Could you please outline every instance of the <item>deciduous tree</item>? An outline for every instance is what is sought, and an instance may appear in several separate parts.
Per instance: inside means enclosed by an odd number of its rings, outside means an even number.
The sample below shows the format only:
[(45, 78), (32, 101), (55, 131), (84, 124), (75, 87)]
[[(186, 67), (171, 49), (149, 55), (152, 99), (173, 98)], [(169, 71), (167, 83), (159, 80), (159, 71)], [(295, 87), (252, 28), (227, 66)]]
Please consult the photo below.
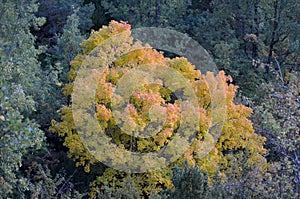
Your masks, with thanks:
[[(226, 77), (222, 70), (216, 77), (212, 73), (202, 74), (185, 58), (178, 57), (173, 59), (165, 58), (163, 54), (148, 46), (144, 46), (139, 42), (134, 42), (130, 34), (130, 25), (126, 23), (120, 23), (113, 21), (98, 31), (94, 31), (89, 38), (81, 44), (84, 49), (71, 63), (72, 69), (69, 74), (70, 84), (63, 88), (66, 94), (71, 95), (74, 88), (74, 81), (82, 64), (87, 61), (90, 53), (101, 45), (100, 50), (97, 54), (102, 56), (99, 62), (104, 70), (99, 79), (95, 96), (96, 118), (103, 129), (102, 133), (110, 139), (112, 143), (125, 150), (142, 153), (158, 150), (162, 147), (170, 143), (183, 120), (192, 121), (196, 118), (180, 118), (181, 108), (179, 94), (164, 85), (163, 79), (154, 83), (146, 82), (133, 92), (123, 110), (125, 115), (117, 118), (113, 116), (112, 101), (113, 95), (118, 83), (130, 69), (149, 64), (154, 68), (158, 63), (157, 70), (161, 70), (159, 67), (172, 69), (182, 74), (188, 84), (192, 86), (196, 96), (198, 108), (196, 112), (200, 118), (194, 130), (195, 136), (188, 150), (175, 162), (181, 166), (186, 159), (190, 165), (196, 165), (209, 174), (214, 174), (218, 168), (226, 174), (226, 168), (231, 165), (233, 155), (238, 158), (245, 150), (249, 151), (247, 164), (264, 164), (264, 157), (265, 149), (263, 148), (264, 138), (254, 133), (251, 121), (247, 119), (251, 113), (251, 109), (242, 105), (235, 104), (233, 100), (237, 87), (232, 84), (232, 78)], [(96, 163), (97, 159), (93, 155), (83, 143), (74, 123), (72, 106), (66, 106), (61, 109), (61, 121), (52, 121), (51, 131), (65, 137), (64, 145), (69, 148), (69, 157), (77, 160), (77, 166), (84, 166), (86, 171), (90, 172), (90, 165)], [(219, 114), (224, 117), (224, 125), (220, 133), (220, 137), (205, 156), (200, 155), (205, 149), (202, 140), (214, 138), (208, 133), (213, 120), (213, 109), (211, 102), (213, 97), (210, 88), (223, 87), (225, 96), (223, 104), (227, 111), (225, 115)], [(151, 190), (159, 190), (163, 188), (172, 186), (170, 176), (172, 165), (164, 169), (151, 172), (131, 175), (140, 193), (145, 196), (150, 194)], [(132, 130), (137, 123), (143, 131), (151, 119), (148, 113), (155, 104), (160, 104), (154, 115), (166, 111), (166, 122), (156, 134), (148, 138), (136, 138), (123, 132), (125, 130)], [(94, 189), (107, 183), (111, 186), (121, 186), (122, 179), (130, 174), (111, 168), (107, 168), (103, 175), (98, 177), (94, 184)], [(103, 149), (98, 145), (95, 137), (87, 143), (91, 146), (99, 146), (95, 150)], [(184, 95), (190, 91), (182, 87)], [(125, 118), (124, 123), (120, 123), (119, 118)], [(84, 97), (80, 103), (85, 103)]]

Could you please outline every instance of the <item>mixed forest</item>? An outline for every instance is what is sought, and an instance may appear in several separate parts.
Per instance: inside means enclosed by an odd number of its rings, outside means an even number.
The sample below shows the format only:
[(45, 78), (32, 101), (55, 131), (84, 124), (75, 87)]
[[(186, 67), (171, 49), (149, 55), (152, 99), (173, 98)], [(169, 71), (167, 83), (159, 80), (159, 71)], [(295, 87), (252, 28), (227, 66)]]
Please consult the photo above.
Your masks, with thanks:
[[(143, 198), (159, 199), (276, 198), (300, 198), (300, 1), (296, 0), (107, 0), (1, 0), (0, 7), (0, 198), (102, 198), (134, 199)], [(109, 138), (110, 142), (122, 150), (142, 154), (157, 151), (176, 140), (176, 136), (192, 132), (194, 136), (187, 150), (163, 168), (146, 171), (146, 164), (140, 164), (136, 169), (142, 172), (127, 172), (104, 163), (117, 158), (126, 163), (129, 159), (118, 154), (97, 153), (106, 150), (99, 140), (93, 138), (89, 126), (84, 130), (85, 144), (77, 127), (78, 123), (88, 124), (89, 112), (79, 115), (74, 114), (72, 94), (76, 91), (76, 82), (84, 65), (107, 66), (97, 78), (92, 114), (101, 128), (101, 135)], [(131, 30), (144, 27), (166, 28), (185, 34), (201, 45), (212, 57), (219, 72), (215, 73), (202, 71), (190, 60), (173, 52), (163, 50), (134, 39)], [(167, 83), (134, 76), (130, 77), (144, 82), (129, 93), (127, 106), (120, 115), (113, 114), (113, 104), (125, 101), (119, 97), (115, 103), (116, 89), (132, 70), (142, 65), (146, 66), (147, 71), (158, 74), (164, 79), (179, 73), (193, 90), (197, 109), (190, 111), (184, 110), (179, 99), (186, 98), (190, 91), (184, 86), (169, 88)], [(203, 140), (213, 139), (208, 132), (213, 120), (222, 118), (222, 127), (218, 131), (219, 135), (207, 153), (202, 153), (209, 148)], [(161, 113), (165, 113), (166, 121), (160, 125), (161, 130), (153, 135), (154, 127), (146, 128), (153, 115), (163, 117)], [(222, 103), (226, 111), (213, 108), (211, 87), (223, 89), (223, 99), (216, 91), (217, 103)], [(152, 137), (139, 137), (124, 133), (123, 129), (134, 132), (138, 130), (151, 132)], [(85, 95), (77, 100), (78, 105), (90, 105)], [(92, 59), (95, 48), (101, 59)], [(160, 167), (152, 162), (148, 162), (150, 168)], [(85, 87), (84, 81), (79, 86)]]

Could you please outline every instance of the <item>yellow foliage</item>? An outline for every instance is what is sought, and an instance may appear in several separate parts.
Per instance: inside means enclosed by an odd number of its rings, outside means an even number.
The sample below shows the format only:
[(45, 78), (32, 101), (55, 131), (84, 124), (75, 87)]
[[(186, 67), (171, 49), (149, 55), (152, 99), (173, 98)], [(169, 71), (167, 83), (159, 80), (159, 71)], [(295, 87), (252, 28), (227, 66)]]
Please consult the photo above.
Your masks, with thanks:
[[(135, 68), (142, 64), (159, 64), (159, 67), (169, 67), (181, 73), (187, 80), (193, 88), (198, 101), (198, 107), (197, 114), (199, 114), (200, 120), (195, 130), (196, 135), (188, 151), (176, 162), (163, 170), (142, 174), (135, 174), (134, 179), (140, 191), (149, 195), (151, 189), (158, 191), (163, 187), (171, 187), (170, 174), (172, 167), (175, 163), (181, 165), (186, 159), (190, 165), (196, 165), (210, 174), (215, 173), (217, 169), (221, 170), (230, 165), (230, 156), (227, 151), (235, 152), (245, 149), (249, 150), (249, 164), (255, 164), (257, 160), (262, 160), (265, 152), (263, 146), (265, 139), (254, 132), (251, 122), (248, 118), (253, 110), (242, 105), (236, 105), (233, 101), (237, 87), (231, 84), (233, 78), (227, 77), (222, 70), (216, 77), (212, 73), (202, 74), (185, 58), (164, 58), (163, 54), (148, 46), (144, 46), (139, 42), (134, 42), (130, 35), (130, 24), (113, 21), (98, 31), (94, 31), (89, 38), (81, 44), (84, 48), (83, 53), (79, 55), (71, 62), (72, 68), (69, 74), (70, 84), (65, 86), (65, 94), (70, 95), (72, 91), (72, 82), (75, 78), (78, 69), (84, 61), (85, 57), (101, 44), (102, 50), (99, 52), (102, 58), (100, 66), (107, 66), (99, 81), (95, 96), (96, 116), (106, 135), (110, 137), (111, 141), (123, 149), (141, 153), (146, 152), (156, 151), (168, 144), (180, 126), (182, 108), (177, 98), (173, 96), (173, 91), (169, 90), (160, 82), (149, 82), (133, 92), (124, 110), (125, 118), (127, 124), (123, 126), (113, 117), (111, 103), (116, 88), (119, 81), (131, 68)], [(53, 121), (51, 131), (65, 137), (64, 145), (69, 148), (69, 156), (77, 161), (77, 166), (84, 166), (86, 172), (90, 172), (90, 165), (98, 162), (82, 143), (77, 133), (73, 120), (71, 107), (62, 107), (61, 112), (61, 122)], [(213, 122), (212, 118), (213, 114), (211, 102), (213, 98), (210, 87), (215, 87), (224, 86), (226, 98), (225, 106), (226, 110), (226, 116), (220, 137), (216, 141), (208, 132)], [(142, 132), (151, 119), (151, 111), (157, 115), (167, 114), (165, 121), (161, 126), (161, 130), (150, 137), (142, 138), (133, 138), (129, 135), (122, 132), (122, 128), (129, 129), (138, 129)], [(109, 167), (94, 183), (94, 187), (103, 186), (105, 182), (119, 186), (125, 174)], [(207, 149), (211, 149), (204, 157), (200, 155)], [(114, 61), (109, 58), (116, 55), (120, 55)], [(121, 102), (121, 96), (114, 96)], [(203, 143), (204, 139), (209, 141)], [(154, 131), (157, 129), (149, 129)]]

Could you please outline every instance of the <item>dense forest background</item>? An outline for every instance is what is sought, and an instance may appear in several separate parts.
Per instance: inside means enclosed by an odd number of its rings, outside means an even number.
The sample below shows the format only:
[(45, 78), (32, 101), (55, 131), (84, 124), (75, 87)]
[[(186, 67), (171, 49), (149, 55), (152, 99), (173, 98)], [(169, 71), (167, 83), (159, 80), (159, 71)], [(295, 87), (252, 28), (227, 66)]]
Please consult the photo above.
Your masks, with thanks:
[[(0, 9), (0, 176), (0, 198), (300, 198), (300, 85), (300, 2), (296, 0), (158, 0), (143, 1), (139, 0), (112, 1), (100, 0), (1, 0)], [(71, 102), (68, 87), (73, 80), (71, 76), (76, 68), (71, 62), (78, 55), (86, 53), (91, 42), (97, 42), (89, 38), (92, 31), (108, 25), (111, 20), (128, 22), (132, 28), (145, 27), (164, 27), (185, 33), (198, 42), (212, 55), (219, 69), (231, 76), (228, 86), (231, 90), (232, 102), (241, 106), (232, 105), (232, 114), (237, 113), (238, 122), (230, 124), (231, 134), (224, 130), (226, 136), (218, 148), (219, 152), (209, 160), (195, 164), (183, 159), (164, 171), (141, 174), (128, 174), (111, 169), (91, 157), (77, 139), (68, 108)], [(248, 128), (249, 132), (255, 131), (252, 137), (243, 137), (241, 131)], [(210, 160), (218, 163), (211, 170)], [(99, 37), (104, 37), (105, 31), (99, 31)], [(174, 57), (171, 53), (165, 52), (165, 56)], [(238, 90), (233, 89), (233, 84), (239, 86)]]

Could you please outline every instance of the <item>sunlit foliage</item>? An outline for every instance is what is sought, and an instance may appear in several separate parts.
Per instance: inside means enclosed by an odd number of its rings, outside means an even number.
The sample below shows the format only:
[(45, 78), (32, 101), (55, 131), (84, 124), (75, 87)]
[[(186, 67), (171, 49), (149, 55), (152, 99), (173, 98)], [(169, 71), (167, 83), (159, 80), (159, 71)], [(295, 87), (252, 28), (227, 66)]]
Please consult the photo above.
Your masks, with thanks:
[[(94, 31), (89, 38), (80, 45), (84, 48), (83, 54), (79, 54), (71, 63), (72, 68), (69, 74), (70, 81), (74, 81), (77, 72), (87, 55), (99, 45), (104, 44), (102, 55), (107, 57), (102, 65), (110, 64), (104, 71), (99, 79), (95, 96), (96, 116), (106, 135), (120, 148), (137, 152), (144, 152), (155, 151), (168, 144), (175, 134), (180, 122), (180, 110), (179, 101), (174, 93), (160, 82), (143, 85), (131, 95), (129, 103), (124, 110), (132, 118), (127, 129), (131, 129), (130, 124), (138, 123), (143, 128), (150, 119), (148, 113), (151, 107), (156, 104), (162, 104), (156, 115), (162, 111), (166, 111), (166, 121), (161, 131), (149, 138), (138, 139), (132, 139), (132, 136), (122, 133), (121, 129), (113, 116), (111, 106), (111, 100), (118, 81), (131, 69), (143, 64), (160, 64), (160, 67), (169, 67), (181, 73), (193, 88), (198, 98), (200, 121), (195, 130), (196, 136), (189, 149), (176, 164), (182, 164), (186, 158), (190, 164), (199, 166), (203, 170), (211, 174), (215, 173), (217, 169), (223, 170), (231, 165), (232, 155), (239, 157), (245, 149), (249, 151), (249, 158), (247, 164), (264, 163), (263, 155), (266, 151), (263, 147), (264, 138), (254, 133), (251, 121), (246, 118), (251, 114), (251, 109), (244, 106), (235, 104), (233, 100), (237, 86), (231, 85), (231, 77), (226, 77), (222, 70), (216, 77), (212, 73), (202, 74), (198, 71), (184, 58), (176, 58), (172, 59), (166, 58), (162, 54), (149, 46), (144, 46), (139, 42), (134, 42), (130, 35), (130, 24), (113, 22), (98, 31)], [(61, 109), (61, 121), (53, 121), (51, 131), (65, 137), (64, 145), (69, 148), (69, 157), (75, 159), (78, 166), (84, 166), (86, 171), (90, 172), (90, 165), (98, 162), (82, 143), (76, 129), (73, 119), (71, 106), (66, 106)], [(220, 137), (207, 155), (203, 157), (198, 156), (204, 149), (202, 145), (202, 139), (209, 139), (209, 133), (207, 133), (212, 122), (212, 109), (210, 105), (211, 95), (209, 87), (218, 85), (223, 86), (226, 98), (224, 105), (227, 111), (226, 116)], [(134, 174), (134, 180), (141, 194), (149, 195), (151, 190), (159, 190), (164, 187), (172, 186), (169, 176), (172, 166), (163, 170), (142, 174)], [(121, 181), (128, 174), (117, 171), (112, 168), (107, 168), (103, 175), (98, 178), (94, 185), (103, 185), (108, 182), (112, 186), (121, 186)], [(73, 88), (73, 82), (64, 88), (66, 94), (71, 95)], [(111, 55), (117, 57), (111, 64), (109, 59)], [(113, 37), (119, 40), (108, 40)], [(121, 57), (122, 52), (128, 52)], [(114, 41), (116, 45), (111, 45)], [(184, 118), (190, 120), (194, 118)]]

